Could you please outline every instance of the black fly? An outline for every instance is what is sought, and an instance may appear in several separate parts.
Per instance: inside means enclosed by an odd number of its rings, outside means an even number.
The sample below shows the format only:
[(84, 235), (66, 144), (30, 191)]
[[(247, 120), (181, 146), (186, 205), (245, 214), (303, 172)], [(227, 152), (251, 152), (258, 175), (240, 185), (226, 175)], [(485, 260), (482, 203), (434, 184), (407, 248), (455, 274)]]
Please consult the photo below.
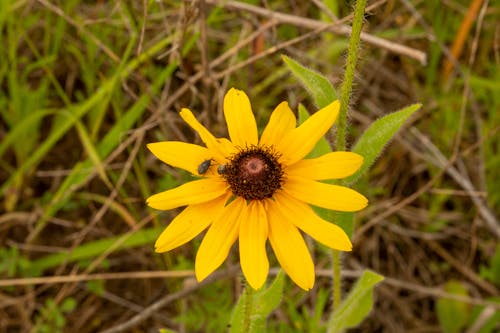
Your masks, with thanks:
[(201, 175), (205, 174), (207, 172), (211, 165), (212, 160), (210, 159), (206, 159), (208, 160), (204, 160), (198, 167), (198, 173)]
[(226, 173), (226, 165), (222, 164), (223, 165), (219, 165), (217, 170), (220, 175), (222, 175)]

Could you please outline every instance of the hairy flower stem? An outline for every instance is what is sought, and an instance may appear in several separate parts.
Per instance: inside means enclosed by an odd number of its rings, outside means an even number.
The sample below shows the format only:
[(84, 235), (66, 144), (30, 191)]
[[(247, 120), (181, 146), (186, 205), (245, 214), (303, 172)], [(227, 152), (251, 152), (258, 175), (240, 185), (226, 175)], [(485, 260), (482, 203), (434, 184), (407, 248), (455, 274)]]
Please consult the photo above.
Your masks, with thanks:
[(345, 70), (343, 82), (341, 88), (341, 95), (340, 99), (341, 101), (339, 114), (337, 122), (336, 149), (339, 151), (344, 151), (346, 147), (347, 111), (348, 113), (349, 103), (358, 55), (358, 53), (360, 42), (360, 35), (362, 27), (365, 8), (366, 4), (366, 0), (358, 0), (356, 3), (354, 14), (351, 34), (349, 44), (346, 68)]
[[(360, 42), (360, 37), (366, 4), (366, 0), (357, 0), (355, 7), (351, 34), (349, 43), (346, 68), (343, 81), (341, 88), (340, 104), (340, 108), (337, 125), (336, 144), (337, 151), (346, 151), (347, 116), (355, 71), (357, 61)], [(335, 311), (340, 305), (342, 299), (341, 290), (341, 256), (340, 251), (332, 250), (333, 280), (333, 310)]]
[(333, 309), (336, 310), (339, 306), (341, 302), (341, 255), (340, 251), (332, 250), (332, 254), (333, 276)]
[(253, 297), (254, 291), (253, 289), (245, 279), (245, 288), (246, 298), (244, 308), (243, 329), (242, 333), (246, 333), (250, 332), (251, 320), (251, 315), (253, 311)]

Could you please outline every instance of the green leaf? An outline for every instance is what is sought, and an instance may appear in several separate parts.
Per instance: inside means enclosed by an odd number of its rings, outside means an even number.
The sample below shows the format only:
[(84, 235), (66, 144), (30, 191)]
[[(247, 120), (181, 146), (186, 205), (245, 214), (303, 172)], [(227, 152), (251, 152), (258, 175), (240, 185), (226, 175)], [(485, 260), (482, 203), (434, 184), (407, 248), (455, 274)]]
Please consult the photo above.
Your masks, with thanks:
[(419, 104), (413, 104), (401, 110), (385, 116), (377, 120), (365, 131), (352, 150), (354, 152), (364, 157), (364, 162), (360, 169), (355, 173), (344, 180), (349, 184), (355, 183), (363, 174), (365, 174), (372, 165), (383, 150), (385, 146), (394, 136), (407, 119), (423, 105)]
[[(245, 313), (247, 313), (251, 321), (249, 331), (249, 333), (254, 333), (265, 332), (265, 322), (267, 318), (280, 304), (283, 296), (284, 280), (284, 274), (280, 269), (280, 271), (269, 288), (265, 289), (264, 288), (251, 294), (252, 299), (249, 303), (246, 298), (249, 297), (245, 289), (243, 292), (234, 308), (230, 323), (230, 333), (238, 333), (244, 331), (244, 323)], [(251, 309), (246, 309), (247, 304), (250, 304)]]
[[(323, 0), (324, 4), (334, 15), (339, 16), (339, 4), (337, 0)], [(326, 20), (327, 22), (331, 22), (331, 18), (330, 20)]]
[(278, 307), (282, 300), (283, 295), (284, 283), (284, 274), (282, 270), (280, 270), (270, 287), (257, 294), (258, 307), (255, 312), (261, 315), (265, 318), (269, 315)]
[(351, 240), (354, 232), (354, 222), (355, 224), (354, 218), (355, 216), (353, 212), (340, 212), (336, 211), (332, 213), (333, 217), (333, 221), (346, 232), (347, 236), (348, 235)]
[(497, 285), (500, 285), (500, 244), (498, 244), (496, 250), (489, 263), (489, 267), (482, 265), (480, 269), (480, 276), (492, 282)]
[(338, 309), (334, 311), (333, 315), (329, 321), (328, 328), (328, 333), (342, 332), (348, 328), (354, 327), (361, 323), (364, 318), (368, 315), (372, 308), (373, 304), (373, 289), (375, 285), (382, 281), (384, 277), (378, 274), (368, 270), (365, 270), (345, 300), (341, 304)]
[(160, 330), (159, 328), (159, 333), (175, 333), (175, 331), (169, 329), (161, 328)]
[(98, 296), (102, 296), (105, 294), (106, 290), (105, 284), (104, 280), (91, 280), (85, 282), (86, 288), (92, 293)]
[[(468, 325), (466, 326), (470, 328), (474, 327), (477, 329), (473, 332), (482, 333), (489, 333), (498, 332), (498, 325), (500, 322), (500, 312), (491, 306), (487, 306), (477, 305), (472, 309)], [(485, 299), (485, 301), (494, 302), (500, 304), (500, 297), (492, 297)], [(477, 328), (481, 328), (478, 331)]]
[(313, 306), (314, 310), (313, 315), (310, 314), (308, 306), (302, 306), (303, 314), (304, 318), (308, 318), (304, 321), (307, 323), (308, 332), (320, 332), (324, 331), (325, 324), (322, 318), (325, 312), (330, 299), (331, 295), (329, 290), (325, 288), (319, 288), (317, 292), (315, 303)]
[(30, 133), (30, 130), (45, 117), (49, 115), (53, 115), (57, 114), (57, 110), (53, 109), (40, 109), (38, 110), (34, 110), (29, 114), (25, 116), (21, 119), (13, 126), (9, 130), (6, 134), (2, 139), (0, 143), (0, 157), (2, 157), (4, 153), (7, 149), (10, 146), (22, 141), (22, 138), (26, 136), (26, 133)]
[(323, 76), (322, 75), (303, 66), (299, 63), (284, 55), (281, 56), (283, 60), (293, 74), (297, 77), (312, 96), (316, 105), (320, 108), (322, 108), (339, 98), (333, 86), (328, 79)]
[(246, 290), (243, 290), (243, 291), (238, 301), (233, 310), (229, 326), (229, 332), (232, 333), (242, 332), (243, 331), (244, 319), (244, 315), (246, 307), (246, 301), (247, 295)]
[[(449, 299), (443, 297), (438, 299), (436, 306), (436, 312), (442, 329), (444, 333), (453, 333), (460, 332), (467, 322), (470, 312), (470, 305), (466, 303), (457, 300)], [(444, 290), (447, 292), (455, 295), (468, 296), (467, 288), (459, 281), (450, 281), (444, 285)]]
[(61, 303), (60, 308), (62, 312), (67, 313), (71, 312), (72, 311), (76, 308), (77, 304), (76, 300), (74, 298), (70, 297), (71, 298), (67, 298)]

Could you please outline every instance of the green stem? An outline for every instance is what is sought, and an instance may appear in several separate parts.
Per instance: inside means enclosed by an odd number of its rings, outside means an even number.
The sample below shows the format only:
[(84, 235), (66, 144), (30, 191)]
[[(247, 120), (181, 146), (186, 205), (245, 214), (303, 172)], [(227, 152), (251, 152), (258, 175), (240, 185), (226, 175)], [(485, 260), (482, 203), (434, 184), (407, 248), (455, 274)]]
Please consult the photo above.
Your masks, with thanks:
[(250, 286), (246, 280), (245, 279), (245, 284), (246, 300), (244, 308), (243, 329), (243, 333), (247, 333), (250, 332), (251, 318), (252, 309), (253, 305), (253, 295), (254, 291), (252, 287)]
[(349, 105), (349, 103), (358, 55), (360, 40), (360, 35), (362, 27), (366, 2), (366, 0), (357, 0), (355, 8), (352, 29), (349, 44), (346, 68), (343, 83), (341, 87), (341, 99), (340, 110), (337, 123), (336, 149), (343, 152), (346, 148), (346, 138), (347, 116)]
[[(341, 92), (340, 101), (341, 101), (339, 114), (337, 122), (336, 147), (337, 151), (346, 151), (347, 116), (352, 87), (356, 66), (360, 42), (360, 35), (363, 22), (366, 0), (358, 0), (355, 7), (351, 34), (349, 43), (347, 61), (343, 83), (341, 87)], [(335, 311), (339, 306), (342, 300), (341, 289), (341, 255), (337, 250), (332, 250), (333, 280), (333, 310)]]
[(340, 251), (334, 250), (332, 251), (333, 277), (333, 309), (336, 310), (340, 306), (341, 300), (341, 255)]

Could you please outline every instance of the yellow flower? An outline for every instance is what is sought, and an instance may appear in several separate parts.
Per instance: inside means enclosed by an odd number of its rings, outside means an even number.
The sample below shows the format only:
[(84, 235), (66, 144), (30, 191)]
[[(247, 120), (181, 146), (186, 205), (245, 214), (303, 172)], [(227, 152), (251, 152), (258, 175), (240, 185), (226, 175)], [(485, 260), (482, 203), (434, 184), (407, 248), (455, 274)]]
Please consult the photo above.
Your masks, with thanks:
[(367, 206), (367, 198), (355, 191), (345, 187), (324, 183), (320, 180), (344, 178), (354, 173), (362, 164), (364, 158), (352, 152), (330, 152), (318, 158), (304, 159), (318, 141), (334, 123), (338, 114), (340, 104), (336, 101), (318, 111), (298, 127), (293, 113), (286, 102), (279, 104), (273, 112), (259, 140), (256, 122), (247, 95), (242, 91), (231, 88), (224, 98), (224, 113), (231, 141), (215, 137), (197, 121), (190, 110), (182, 109), (180, 115), (200, 136), (206, 147), (175, 141), (152, 143), (147, 146), (157, 158), (174, 167), (181, 168), (201, 178), (147, 198), (147, 204), (156, 209), (167, 210), (183, 206), (187, 206), (168, 226), (159, 237), (155, 245), (156, 252), (165, 252), (184, 244), (208, 228), (196, 255), (195, 272), (198, 281), (203, 280), (224, 262), (233, 244), (238, 240), (241, 268), (248, 283), (255, 289), (259, 289), (267, 279), (269, 264), (266, 251), (266, 243), (268, 239), (280, 264), (294, 282), (306, 291), (313, 287), (315, 278), (313, 261), (299, 229), (328, 247), (343, 251), (349, 251), (353, 248), (350, 240), (341, 228), (318, 217), (308, 204), (338, 211), (357, 211)]

